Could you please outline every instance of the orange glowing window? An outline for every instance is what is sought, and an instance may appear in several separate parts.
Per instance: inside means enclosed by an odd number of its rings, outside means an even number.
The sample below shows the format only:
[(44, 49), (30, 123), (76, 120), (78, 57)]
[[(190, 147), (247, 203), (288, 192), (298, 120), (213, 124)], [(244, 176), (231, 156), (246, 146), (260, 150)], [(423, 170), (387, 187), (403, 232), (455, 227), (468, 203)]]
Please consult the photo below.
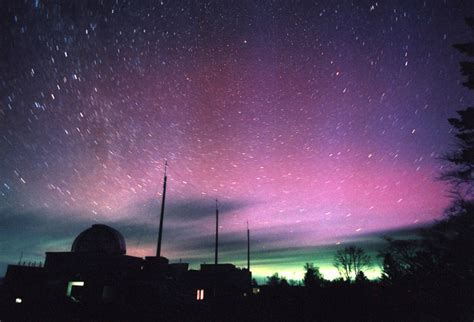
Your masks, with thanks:
[(204, 289), (198, 289), (196, 292), (196, 300), (200, 301), (204, 299)]

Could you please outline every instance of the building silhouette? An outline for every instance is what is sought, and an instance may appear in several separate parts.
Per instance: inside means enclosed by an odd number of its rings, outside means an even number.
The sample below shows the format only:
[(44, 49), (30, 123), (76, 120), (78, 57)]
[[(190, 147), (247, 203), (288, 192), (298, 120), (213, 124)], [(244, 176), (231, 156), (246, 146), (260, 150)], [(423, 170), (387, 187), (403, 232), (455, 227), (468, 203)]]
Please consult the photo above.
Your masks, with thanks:
[(215, 264), (202, 264), (199, 270), (190, 270), (188, 263), (170, 263), (168, 259), (161, 255), (161, 247), (166, 187), (166, 173), (165, 171), (162, 203), (156, 256), (149, 256), (144, 258), (126, 255), (126, 241), (120, 232), (111, 227), (101, 224), (95, 224), (80, 233), (75, 239), (69, 252), (46, 252), (44, 267), (20, 264), (8, 266), (0, 298), (0, 306), (48, 306), (57, 303), (79, 303), (83, 306), (95, 308), (107, 305), (138, 307), (172, 305), (186, 305), (211, 301), (229, 301), (251, 295), (251, 276), (249, 259), (247, 268), (238, 268), (233, 264), (217, 262), (218, 250), (218, 231), (217, 227), (218, 211), (216, 202), (216, 231)]
[(186, 304), (195, 301), (206, 301), (218, 297), (222, 300), (246, 296), (251, 293), (251, 272), (245, 268), (241, 269), (232, 264), (202, 264), (199, 270), (190, 270), (188, 263), (169, 263), (168, 258), (152, 256), (143, 258), (126, 255), (126, 243), (120, 232), (106, 225), (96, 224), (77, 235), (69, 252), (47, 252), (44, 266), (31, 266), (20, 264), (8, 266), (4, 282), (4, 290), (2, 298), (8, 304), (32, 304), (40, 299), (53, 301), (61, 298), (93, 306), (112, 303), (118, 304), (135, 302), (160, 304), (177, 303)]

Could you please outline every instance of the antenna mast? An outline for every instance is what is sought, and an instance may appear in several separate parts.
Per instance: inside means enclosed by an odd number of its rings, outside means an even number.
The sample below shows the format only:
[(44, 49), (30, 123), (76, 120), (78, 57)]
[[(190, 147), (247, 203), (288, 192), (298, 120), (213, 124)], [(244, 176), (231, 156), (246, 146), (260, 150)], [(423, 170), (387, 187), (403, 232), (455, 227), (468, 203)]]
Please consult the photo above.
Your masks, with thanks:
[(161, 244), (162, 240), (163, 220), (164, 215), (165, 199), (166, 194), (167, 174), (167, 160), (165, 160), (164, 171), (164, 175), (163, 190), (161, 208), (160, 220), (157, 247), (156, 256), (159, 257), (161, 256)]
[(21, 251), (20, 259), (19, 260), (18, 265), (21, 265), (21, 261), (23, 257), (23, 251)]
[(216, 222), (215, 245), (215, 264), (217, 267), (218, 263), (218, 201), (216, 198)]
[(247, 222), (247, 270), (250, 271), (250, 235), (248, 221)]

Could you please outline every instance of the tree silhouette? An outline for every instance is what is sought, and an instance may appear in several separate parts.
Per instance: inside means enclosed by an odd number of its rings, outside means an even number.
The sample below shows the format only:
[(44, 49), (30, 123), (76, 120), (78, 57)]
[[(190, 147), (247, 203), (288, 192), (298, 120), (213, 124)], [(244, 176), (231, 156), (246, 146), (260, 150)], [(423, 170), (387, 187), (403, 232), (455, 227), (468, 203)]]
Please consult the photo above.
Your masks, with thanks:
[(470, 107), (463, 111), (458, 111), (459, 117), (449, 119), (449, 123), (455, 128), (458, 148), (444, 156), (444, 159), (450, 163), (447, 166), (447, 170), (442, 173), (441, 178), (451, 183), (453, 187), (453, 191), (457, 197), (462, 200), (467, 199), (472, 199), (473, 195), (474, 175), (474, 107)]
[(300, 280), (290, 279), (287, 281), (289, 286), (301, 286), (301, 282)]
[[(474, 107), (468, 107), (466, 110), (458, 111), (458, 118), (451, 118), (447, 121), (454, 127), (457, 144), (457, 149), (445, 155), (443, 160), (447, 161), (446, 169), (441, 175), (441, 179), (445, 180), (451, 183), (453, 187), (453, 191), (457, 200), (468, 200), (473, 199), (474, 173)], [(467, 80), (462, 84), (469, 89), (474, 89), (474, 61), (464, 61), (460, 63), (462, 75), (467, 76)], [(474, 57), (474, 41), (467, 43), (453, 45), (457, 49), (470, 57)], [(466, 21), (474, 32), (474, 18), (467, 18)]]
[[(472, 289), (474, 281), (474, 217), (474, 107), (470, 107), (465, 110), (457, 112), (459, 117), (448, 119), (449, 123), (453, 126), (457, 145), (456, 149), (446, 154), (443, 159), (447, 162), (440, 177), (451, 184), (453, 195), (451, 207), (446, 211), (447, 216), (429, 228), (422, 230), (419, 240), (395, 240), (387, 239), (389, 245), (387, 250), (383, 253), (384, 262), (382, 279), (387, 285), (405, 289), (403, 297), (410, 293), (413, 300), (425, 314), (429, 314), (436, 320), (471, 320), (474, 315), (474, 293)], [(461, 62), (461, 72), (468, 79), (462, 84), (470, 90), (474, 89), (474, 62)], [(470, 57), (474, 57), (474, 42), (455, 45), (453, 46)], [(474, 18), (465, 19), (474, 32)], [(403, 302), (403, 298), (397, 299)]]
[(252, 278), (251, 285), (255, 287), (258, 287), (258, 283), (256, 279), (254, 278)]
[(416, 270), (421, 269), (422, 265), (420, 262), (420, 256), (422, 255), (421, 246), (421, 240), (398, 240), (387, 237), (384, 239), (388, 242), (388, 246), (385, 250), (381, 251), (379, 256), (383, 258), (382, 275), (382, 280), (386, 281), (397, 282), (403, 279), (407, 279), (409, 275), (413, 275)]
[(382, 272), (381, 278), (383, 283), (390, 285), (396, 284), (396, 283), (400, 282), (401, 279), (403, 275), (399, 264), (394, 258), (392, 254), (390, 253), (386, 253), (381, 256), (383, 257)]
[(313, 263), (307, 263), (304, 265), (305, 273), (303, 280), (303, 283), (305, 287), (311, 288), (320, 287), (322, 284), (324, 280), (319, 270), (319, 267), (315, 267)]
[(266, 284), (269, 286), (289, 286), (289, 284), (287, 280), (283, 277), (280, 277), (278, 273), (274, 273), (273, 275), (269, 276), (266, 277)]
[(367, 268), (371, 266), (371, 260), (370, 256), (365, 253), (362, 249), (355, 246), (348, 246), (343, 249), (338, 251), (335, 255), (334, 261), (334, 265), (338, 270), (341, 276), (347, 280), (354, 278), (362, 271)]
[(369, 281), (367, 277), (363, 271), (359, 271), (356, 276), (355, 278), (355, 282), (359, 284), (365, 284)]
[[(470, 89), (474, 89), (474, 62), (470, 61), (464, 61), (460, 63), (461, 67), (461, 73), (465, 76), (467, 76), (467, 81), (464, 82), (463, 85)], [(471, 57), (474, 57), (474, 42), (468, 42), (470, 43), (456, 44), (455, 43), (454, 47), (463, 53)], [(474, 32), (474, 17), (469, 17), (471, 18), (466, 18), (466, 22)]]

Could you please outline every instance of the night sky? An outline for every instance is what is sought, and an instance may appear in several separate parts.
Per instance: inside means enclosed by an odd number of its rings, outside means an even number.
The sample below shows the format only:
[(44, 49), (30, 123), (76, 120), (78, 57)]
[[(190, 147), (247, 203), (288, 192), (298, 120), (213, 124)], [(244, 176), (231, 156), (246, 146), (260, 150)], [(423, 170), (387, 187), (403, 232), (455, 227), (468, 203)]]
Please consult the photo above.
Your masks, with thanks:
[[(165, 158), (168, 162), (168, 186), (162, 254), (174, 262), (181, 260), (190, 262), (192, 267), (213, 261), (215, 197), (220, 201), (221, 261), (246, 265), (246, 224), (248, 220), (252, 237), (252, 272), (260, 279), (277, 271), (291, 279), (301, 279), (304, 262), (314, 262), (329, 279), (337, 276), (332, 264), (333, 252), (348, 243), (356, 243), (374, 255), (383, 235), (412, 236), (415, 228), (439, 219), (449, 202), (446, 185), (436, 179), (442, 165), (438, 157), (453, 148), (453, 137), (447, 119), (474, 101), (463, 86), (458, 64), (463, 57), (451, 45), (469, 40), (471, 35), (463, 17), (474, 12), (474, 2), (464, 1), (343, 1), (339, 4), (334, 1), (217, 1), (213, 2), (155, 1), (49, 1), (1, 1), (0, 15), (0, 277), (9, 263), (17, 263), (23, 251), (23, 261), (44, 261), (44, 251), (67, 251), (76, 235), (96, 222), (108, 224), (124, 233), (129, 255), (150, 256), (155, 253)], [(378, 276), (376, 266), (369, 276)]]

